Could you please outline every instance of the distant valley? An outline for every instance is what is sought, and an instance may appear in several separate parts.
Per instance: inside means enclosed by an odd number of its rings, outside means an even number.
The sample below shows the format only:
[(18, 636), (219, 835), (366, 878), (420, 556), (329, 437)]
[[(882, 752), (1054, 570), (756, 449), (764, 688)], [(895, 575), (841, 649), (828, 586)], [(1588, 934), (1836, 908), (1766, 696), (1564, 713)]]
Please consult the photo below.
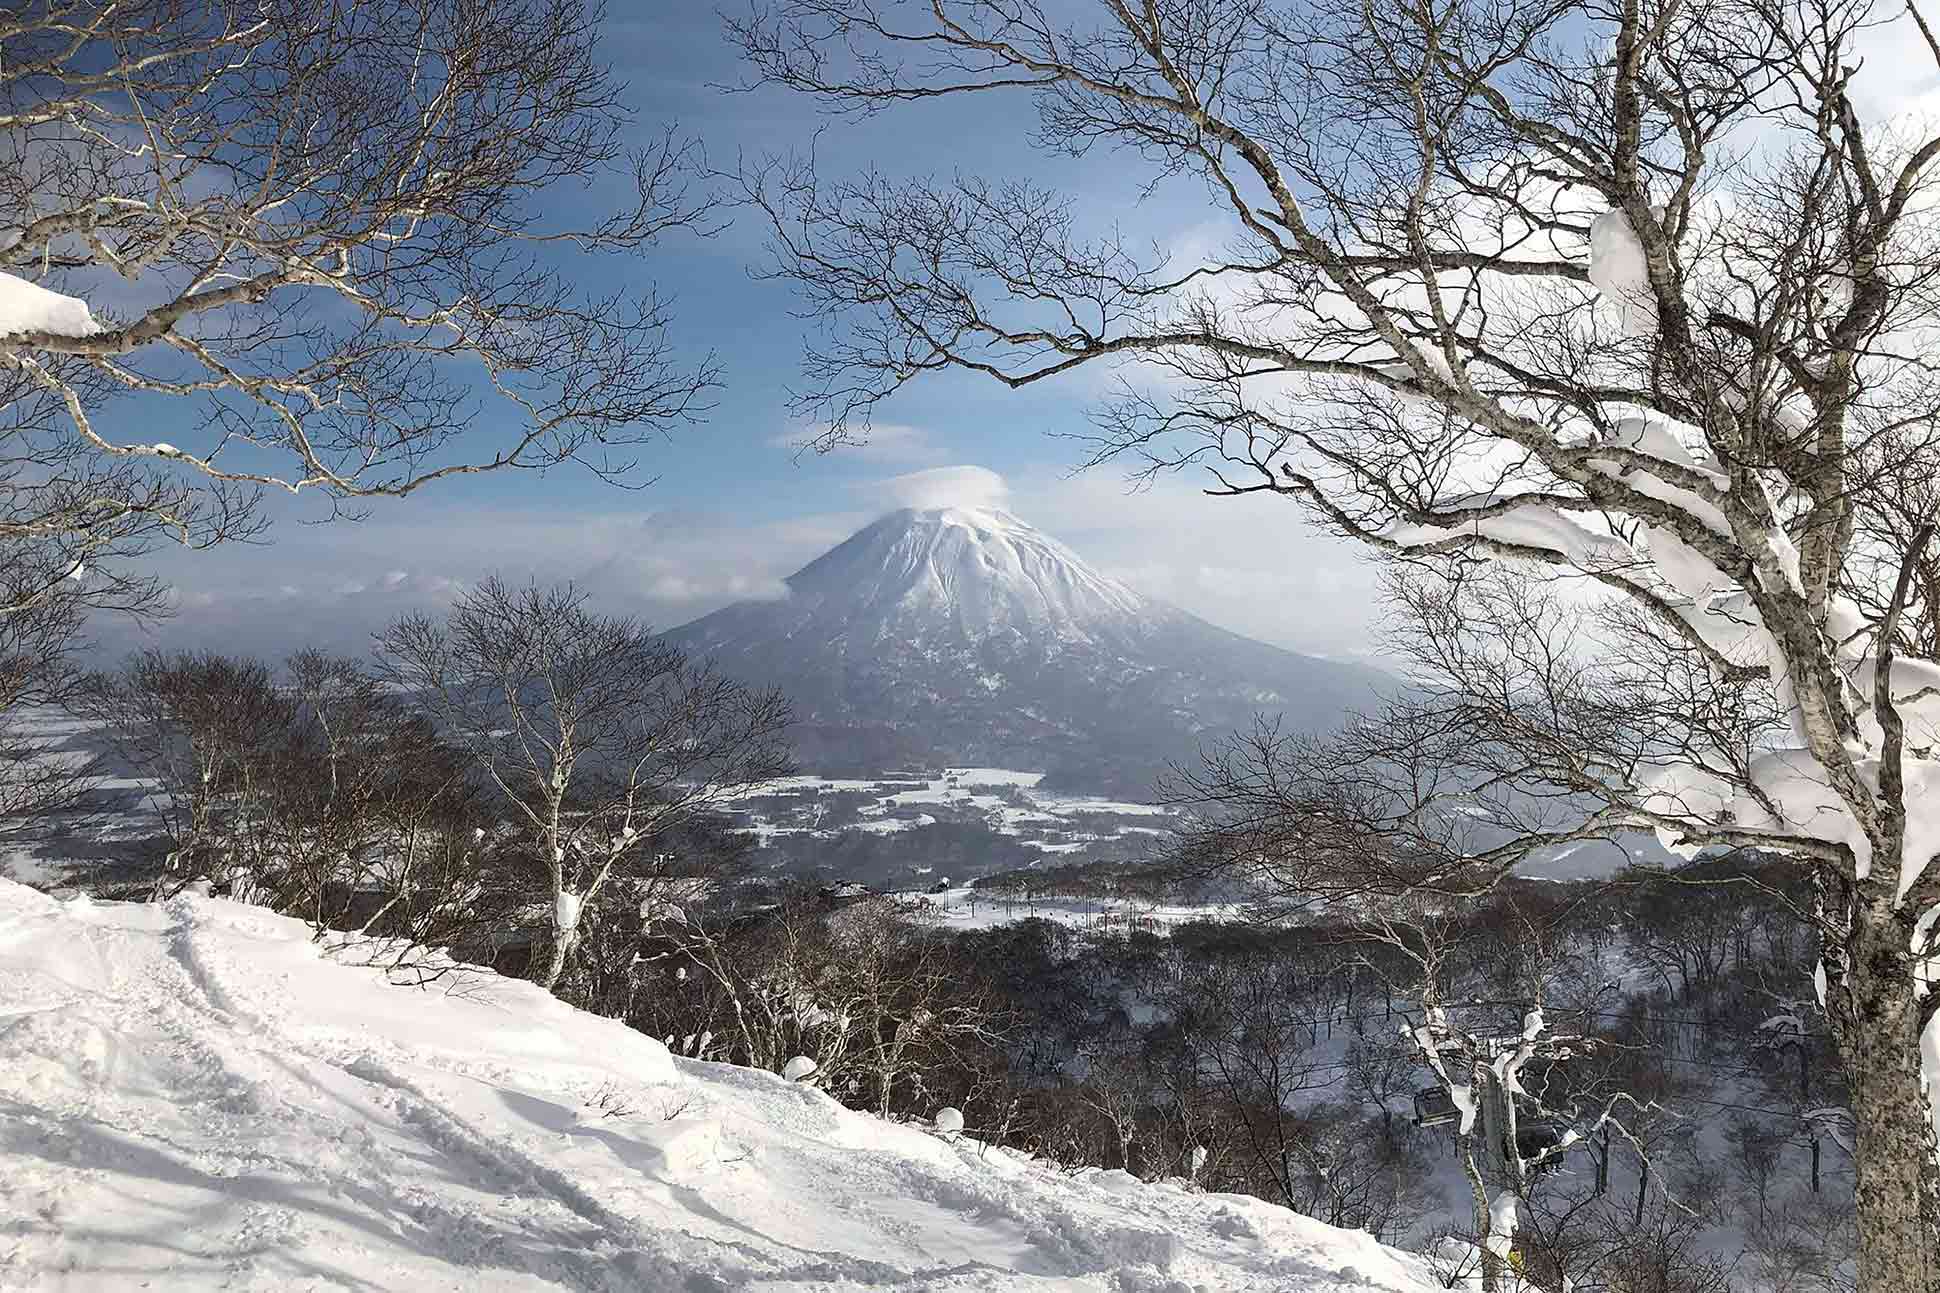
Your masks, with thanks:
[(1146, 803), (1055, 793), (1043, 788), (1042, 773), (968, 767), (873, 778), (793, 777), (738, 796), (725, 807), (735, 823), (758, 837), (757, 868), (792, 873), (815, 873), (884, 889), (927, 888), (1017, 870), (1107, 862), (1137, 863), (1153, 859), (1172, 839), (1176, 816), (1171, 809)]

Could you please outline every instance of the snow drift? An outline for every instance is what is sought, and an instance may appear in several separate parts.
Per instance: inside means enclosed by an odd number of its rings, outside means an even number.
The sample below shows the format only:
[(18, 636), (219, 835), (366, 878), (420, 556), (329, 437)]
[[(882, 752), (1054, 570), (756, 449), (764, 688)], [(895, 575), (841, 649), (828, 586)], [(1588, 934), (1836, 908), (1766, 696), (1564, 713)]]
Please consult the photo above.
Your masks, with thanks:
[(235, 903), (187, 895), (161, 905), (64, 902), (0, 879), (0, 1289), (220, 1288), (761, 1290), (1093, 1290), (1115, 1293), (1408, 1291), (1431, 1287), (1413, 1258), (1254, 1199), (1131, 1184), (1118, 1172), (1075, 1182), (1014, 1154), (849, 1112), (817, 1090), (764, 1073), (672, 1059), (662, 1046), (616, 1023), (572, 1011), (531, 985), (479, 972), (412, 989), (324, 955), (303, 924)]

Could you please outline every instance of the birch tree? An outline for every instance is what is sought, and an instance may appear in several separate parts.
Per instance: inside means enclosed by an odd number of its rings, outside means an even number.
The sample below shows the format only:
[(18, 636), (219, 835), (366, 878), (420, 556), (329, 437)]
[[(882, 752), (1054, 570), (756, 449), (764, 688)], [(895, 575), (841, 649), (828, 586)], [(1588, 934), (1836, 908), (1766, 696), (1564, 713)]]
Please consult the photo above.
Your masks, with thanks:
[(26, 0), (0, 13), (0, 540), (26, 546), (43, 594), (81, 584), (112, 604), (144, 589), (116, 571), (159, 541), (202, 546), (251, 533), (263, 491), (325, 498), (330, 512), (463, 473), (583, 464), (607, 477), (627, 474), (639, 446), (698, 411), (715, 376), (711, 362), (679, 359), (664, 301), (651, 292), (589, 287), (580, 273), (587, 254), (639, 255), (673, 230), (706, 224), (684, 184), (695, 145), (668, 128), (639, 129), (596, 49), (602, 15), (597, 0), (295, 0)]
[[(1940, 68), (1936, 26), (1919, 5), (1850, 0), (1310, 0), (1104, 0), (1053, 6), (1033, 0), (769, 0), (729, 25), (757, 81), (810, 94), (837, 112), (871, 113), (941, 96), (1034, 95), (1037, 127), (1014, 148), (1073, 153), (1116, 148), (1149, 188), (1204, 193), (1200, 219), (1229, 235), (1210, 255), (1165, 255), (1088, 228), (1075, 196), (1033, 179), (821, 179), (807, 161), (749, 169), (747, 199), (770, 218), (774, 264), (825, 325), (808, 352), (803, 402), (836, 439), (864, 433), (871, 409), (923, 374), (959, 368), (1023, 389), (1083, 367), (1126, 362), (1096, 418), (1095, 454), (1153, 472), (1201, 464), (1214, 495), (1279, 494), (1336, 532), (1437, 575), (1413, 582), (1427, 647), (1452, 654), (1447, 703), (1411, 719), (1423, 740), (1463, 740), (1526, 790), (1512, 830), (1472, 856), (1430, 848), (1411, 883), (1502, 874), (1536, 845), (1642, 827), (1679, 849), (1742, 845), (1789, 856), (1818, 880), (1822, 1007), (1853, 1086), (1858, 1120), (1859, 1278), (1864, 1290), (1940, 1290), (1940, 1179), (1919, 1040), (1940, 999), (1922, 991), (1940, 895), (1940, 664), (1933, 659), (1932, 520), (1916, 503), (1940, 475), (1933, 315), (1940, 256), (1931, 191), (1940, 142), (1931, 122), (1870, 112), (1886, 93), (1865, 55), (1888, 47)], [(1564, 581), (1563, 600), (1525, 606), (1472, 575), (1480, 563)], [(1385, 772), (1388, 811), (1426, 831), (1446, 786), (1403, 787)], [(1477, 742), (1453, 720), (1473, 685), (1516, 739)]]
[(779, 776), (789, 767), (782, 739), (791, 711), (780, 693), (742, 684), (694, 661), (630, 617), (599, 614), (572, 585), (516, 587), (492, 576), (460, 595), (442, 624), (423, 614), (404, 617), (379, 634), (378, 647), (387, 677), (420, 703), (446, 740), (466, 751), (531, 850), (549, 897), (550, 952), (535, 977), (550, 990), (559, 984), (578, 944), (581, 912), (622, 867), (653, 866), (661, 833), (720, 803), (725, 793)]

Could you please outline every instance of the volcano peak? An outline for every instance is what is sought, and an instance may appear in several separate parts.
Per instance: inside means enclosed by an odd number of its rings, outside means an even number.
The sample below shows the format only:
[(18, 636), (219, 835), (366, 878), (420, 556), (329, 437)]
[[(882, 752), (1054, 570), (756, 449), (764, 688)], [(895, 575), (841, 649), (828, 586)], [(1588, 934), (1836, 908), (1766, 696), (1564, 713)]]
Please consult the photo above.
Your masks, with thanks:
[(1048, 629), (1066, 637), (1123, 632), (1127, 621), (1150, 614), (1154, 605), (1125, 585), (1097, 571), (1067, 547), (1009, 513), (990, 508), (956, 507), (904, 509), (889, 513), (789, 577), (790, 598), (865, 627), (905, 635), (944, 630), (965, 638)]
[(948, 763), (1049, 771), (1067, 786), (1143, 794), (1168, 760), (1192, 757), (1203, 738), (1247, 726), (1259, 712), (1284, 714), (1291, 731), (1332, 727), (1347, 709), (1366, 702), (1381, 676), (1360, 667), (1304, 657), (1227, 632), (1150, 597), (1092, 566), (1070, 548), (1004, 509), (959, 505), (901, 509), (879, 518), (789, 576), (786, 598), (732, 605), (671, 632), (670, 639), (737, 676), (782, 687), (796, 702), (798, 754), (805, 767), (882, 767)]

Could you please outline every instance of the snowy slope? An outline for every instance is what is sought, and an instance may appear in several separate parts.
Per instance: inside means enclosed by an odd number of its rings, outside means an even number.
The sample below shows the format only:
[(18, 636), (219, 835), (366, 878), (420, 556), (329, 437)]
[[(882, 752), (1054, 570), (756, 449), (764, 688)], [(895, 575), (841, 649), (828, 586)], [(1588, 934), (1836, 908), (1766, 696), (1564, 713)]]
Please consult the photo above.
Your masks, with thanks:
[(735, 604), (671, 632), (668, 637), (736, 675), (781, 685), (796, 702), (804, 766), (882, 768), (907, 763), (978, 763), (1047, 771), (1055, 784), (1141, 795), (1168, 759), (1191, 756), (1203, 740), (1248, 725), (1257, 713), (1282, 714), (1294, 731), (1332, 727), (1352, 707), (1369, 705), (1384, 678), (1370, 669), (1300, 655), (1232, 634), (1140, 593), (1092, 568), (1069, 548), (1008, 513), (982, 508), (895, 511), (858, 532), (790, 577), (785, 599)]
[(1012, 1155), (851, 1114), (818, 1092), (766, 1074), (683, 1061), (620, 1025), (569, 1010), (529, 985), (482, 974), (423, 990), (389, 985), (377, 971), (326, 960), (301, 925), (254, 908), (188, 895), (161, 906), (63, 902), (0, 880), (0, 1289), (605, 1289), (684, 1293), (718, 1290), (1095, 1290), (1102, 1293), (1425, 1291), (1414, 1259), (1258, 1201), (1134, 1183), (1111, 1172), (1076, 1181)]

